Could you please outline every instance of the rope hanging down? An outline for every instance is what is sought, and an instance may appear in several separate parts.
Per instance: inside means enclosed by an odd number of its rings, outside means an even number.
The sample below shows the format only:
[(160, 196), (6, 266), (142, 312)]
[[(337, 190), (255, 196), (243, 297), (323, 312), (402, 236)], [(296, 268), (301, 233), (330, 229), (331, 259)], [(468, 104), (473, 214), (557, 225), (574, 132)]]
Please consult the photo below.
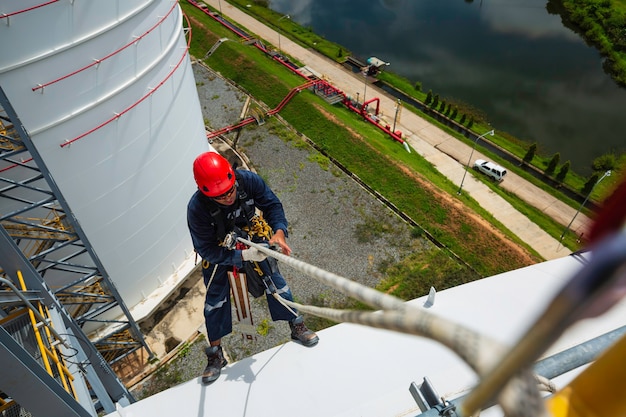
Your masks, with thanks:
[[(393, 296), (382, 293), (337, 275), (280, 253), (242, 238), (238, 238), (239, 241), (262, 252), (327, 285), (374, 308), (384, 310), (375, 312), (346, 311), (303, 305), (285, 300), (278, 295), (274, 295), (279, 302), (304, 312), (339, 322), (348, 322), (397, 331), (430, 338), (449, 348), (458, 355), (481, 377), (488, 374), (509, 349), (499, 342), (444, 318), (439, 317), (425, 310), (412, 306)], [(521, 370), (508, 382), (498, 398), (500, 405), (508, 417), (531, 417), (548, 416), (536, 384), (536, 378), (529, 370)]]

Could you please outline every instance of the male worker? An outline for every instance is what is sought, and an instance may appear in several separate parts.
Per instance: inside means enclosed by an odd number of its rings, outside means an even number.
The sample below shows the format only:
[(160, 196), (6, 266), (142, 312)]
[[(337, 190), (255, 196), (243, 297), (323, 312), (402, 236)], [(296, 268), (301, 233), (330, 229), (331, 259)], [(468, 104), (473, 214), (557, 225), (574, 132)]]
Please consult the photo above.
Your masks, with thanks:
[[(198, 188), (188, 203), (187, 220), (195, 250), (203, 259), (203, 274), (206, 293), (204, 310), (205, 322), (210, 345), (206, 350), (208, 364), (202, 375), (202, 383), (211, 383), (219, 377), (221, 370), (227, 363), (221, 348), (221, 338), (232, 332), (230, 285), (227, 273), (235, 267), (239, 269), (245, 268), (245, 263), (254, 263), (270, 276), (277, 293), (286, 300), (293, 300), (290, 289), (274, 263), (270, 266), (265, 254), (254, 248), (239, 249), (225, 243), (225, 238), (230, 232), (252, 234), (255, 225), (260, 220), (271, 233), (264, 239), (257, 237), (253, 241), (265, 240), (270, 246), (276, 245), (285, 256), (292, 252), (286, 242), (287, 222), (281, 202), (259, 175), (247, 170), (234, 170), (225, 158), (214, 152), (206, 152), (196, 158), (193, 165), (193, 172)], [(291, 330), (291, 337), (305, 346), (314, 346), (318, 341), (318, 336), (303, 324), (303, 318), (291, 309), (287, 308), (266, 291), (266, 296), (272, 320), (288, 320)], [(256, 207), (263, 213), (262, 219), (255, 212)]]

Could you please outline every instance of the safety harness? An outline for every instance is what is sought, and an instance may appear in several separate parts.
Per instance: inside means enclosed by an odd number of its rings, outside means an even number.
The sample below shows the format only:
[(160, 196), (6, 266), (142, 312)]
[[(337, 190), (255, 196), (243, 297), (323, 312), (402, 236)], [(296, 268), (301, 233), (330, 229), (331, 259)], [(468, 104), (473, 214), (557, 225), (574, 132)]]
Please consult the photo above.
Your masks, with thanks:
[[(206, 197), (205, 202), (215, 223), (216, 229), (216, 234), (218, 242), (222, 243), (227, 235), (232, 231), (238, 231), (238, 228), (235, 224), (235, 219), (228, 219), (225, 213), (219, 205), (210, 198)], [(247, 223), (251, 224), (253, 217), (255, 217), (254, 205), (248, 204), (248, 197), (246, 192), (241, 187), (237, 187), (237, 201), (238, 205), (242, 210)], [(239, 172), (235, 170), (236, 185), (241, 179)]]
[[(216, 227), (216, 235), (220, 245), (233, 249), (245, 250), (248, 246), (236, 241), (236, 237), (242, 237), (258, 243), (270, 241), (272, 234), (272, 229), (263, 217), (256, 214), (254, 205), (243, 188), (237, 186), (237, 202), (242, 211), (246, 221), (246, 225), (240, 228), (235, 223), (235, 219), (228, 219), (223, 209), (211, 199), (207, 198), (206, 202)], [(275, 259), (269, 258), (262, 262), (244, 262), (244, 269), (246, 274), (248, 291), (256, 298), (265, 293), (266, 288), (273, 292), (277, 291), (271, 279), (271, 274), (279, 270)], [(241, 179), (239, 172), (235, 169), (235, 178), (238, 183)], [(238, 272), (236, 267), (233, 267), (233, 273), (236, 277)], [(263, 268), (261, 264), (265, 264), (270, 268)]]

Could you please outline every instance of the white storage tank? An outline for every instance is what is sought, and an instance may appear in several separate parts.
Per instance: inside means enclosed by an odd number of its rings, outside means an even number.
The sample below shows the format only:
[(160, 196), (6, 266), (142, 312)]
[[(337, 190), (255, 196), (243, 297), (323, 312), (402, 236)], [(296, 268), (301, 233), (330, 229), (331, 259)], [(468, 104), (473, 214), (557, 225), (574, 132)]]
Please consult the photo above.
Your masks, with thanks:
[(3, 0), (0, 4), (0, 40), (4, 46), (0, 55), (0, 83), (68, 204), (135, 319), (139, 320), (191, 270), (194, 261), (193, 250), (186, 223), (186, 203), (196, 187), (192, 175), (192, 161), (200, 153), (209, 149), (189, 56), (181, 9), (175, 0)]

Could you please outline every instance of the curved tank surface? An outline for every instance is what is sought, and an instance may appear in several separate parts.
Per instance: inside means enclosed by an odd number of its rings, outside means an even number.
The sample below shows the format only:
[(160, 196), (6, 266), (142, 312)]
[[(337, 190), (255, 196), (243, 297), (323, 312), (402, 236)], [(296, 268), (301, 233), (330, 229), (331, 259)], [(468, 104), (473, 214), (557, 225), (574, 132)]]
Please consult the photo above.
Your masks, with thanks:
[[(207, 141), (188, 51), (181, 10), (177, 2), (168, 0), (111, 0), (73, 1), (13, 0), (1, 2), (0, 40), (6, 47), (0, 55), (0, 83), (49, 171), (112, 281), (137, 320), (148, 301), (185, 277), (193, 265), (193, 251), (186, 224), (186, 203), (196, 188), (191, 169), (194, 156), (211, 148)], [(61, 276), (45, 276), (50, 287), (66, 284)]]

